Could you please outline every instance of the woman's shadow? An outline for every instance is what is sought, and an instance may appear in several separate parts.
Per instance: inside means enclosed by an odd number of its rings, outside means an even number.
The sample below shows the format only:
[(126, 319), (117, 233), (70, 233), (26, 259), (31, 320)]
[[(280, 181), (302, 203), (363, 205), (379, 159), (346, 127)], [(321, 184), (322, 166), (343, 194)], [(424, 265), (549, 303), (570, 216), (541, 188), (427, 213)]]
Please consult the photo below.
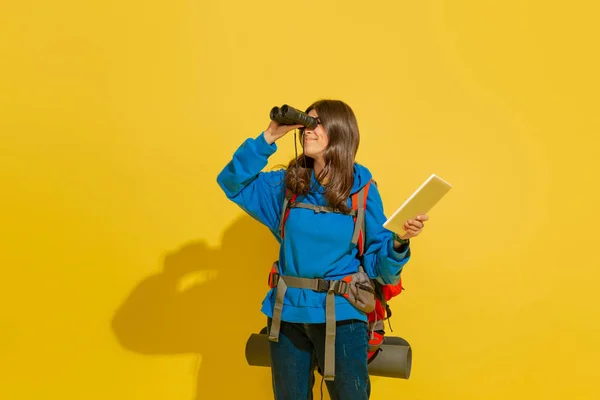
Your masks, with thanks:
[(195, 399), (233, 398), (241, 393), (252, 393), (258, 398), (272, 398), (270, 370), (266, 368), (248, 366), (245, 357), (245, 344), (251, 333), (258, 333), (266, 324), (266, 318), (260, 311), (261, 303), (268, 289), (267, 278), (273, 262), (278, 256), (278, 244), (268, 229), (248, 216), (242, 216), (225, 231), (220, 248), (210, 248), (203, 242), (190, 242), (165, 257), (162, 271), (145, 279), (137, 285), (116, 312), (112, 321), (112, 329), (120, 344), (128, 350), (146, 355), (196, 354), (202, 357), (197, 379)]

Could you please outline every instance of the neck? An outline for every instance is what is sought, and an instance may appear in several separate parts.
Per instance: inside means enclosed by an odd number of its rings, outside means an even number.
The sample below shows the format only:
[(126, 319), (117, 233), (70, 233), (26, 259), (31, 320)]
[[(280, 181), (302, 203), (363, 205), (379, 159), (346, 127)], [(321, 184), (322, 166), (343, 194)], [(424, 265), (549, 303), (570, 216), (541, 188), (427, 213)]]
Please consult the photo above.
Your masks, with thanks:
[[(313, 170), (314, 168), (315, 177), (318, 177), (321, 172), (322, 172), (325, 166), (324, 158), (320, 157), (314, 159)], [(319, 183), (324, 184), (325, 184), (329, 181), (329, 177), (325, 177), (322, 182)]]

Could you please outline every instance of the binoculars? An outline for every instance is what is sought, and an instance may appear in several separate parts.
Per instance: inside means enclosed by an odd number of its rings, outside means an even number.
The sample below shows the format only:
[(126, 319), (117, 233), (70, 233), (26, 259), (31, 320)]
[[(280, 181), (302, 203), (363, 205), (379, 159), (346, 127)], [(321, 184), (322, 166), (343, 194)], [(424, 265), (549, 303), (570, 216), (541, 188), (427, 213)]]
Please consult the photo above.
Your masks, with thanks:
[(271, 120), (275, 121), (281, 124), (288, 125), (300, 124), (310, 129), (314, 129), (319, 123), (317, 119), (312, 117), (305, 113), (286, 104), (281, 107), (273, 107), (270, 113)]

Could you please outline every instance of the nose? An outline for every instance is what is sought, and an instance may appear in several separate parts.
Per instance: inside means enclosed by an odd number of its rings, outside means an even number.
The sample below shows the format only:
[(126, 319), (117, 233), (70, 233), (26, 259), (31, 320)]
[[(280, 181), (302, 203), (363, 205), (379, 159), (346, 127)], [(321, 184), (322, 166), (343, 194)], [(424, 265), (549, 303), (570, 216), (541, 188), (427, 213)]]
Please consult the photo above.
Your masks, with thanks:
[(303, 128), (305, 132), (315, 133), (316, 128), (321, 124), (321, 121), (320, 120), (316, 120), (318, 121), (318, 125), (314, 126), (316, 127), (311, 128), (305, 127)]
[(311, 138), (317, 135), (315, 133), (313, 130), (310, 130), (306, 129), (303, 133), (303, 137), (304, 139)]
[(304, 131), (305, 133), (309, 133), (314, 134), (315, 132), (316, 127), (312, 128), (305, 127)]

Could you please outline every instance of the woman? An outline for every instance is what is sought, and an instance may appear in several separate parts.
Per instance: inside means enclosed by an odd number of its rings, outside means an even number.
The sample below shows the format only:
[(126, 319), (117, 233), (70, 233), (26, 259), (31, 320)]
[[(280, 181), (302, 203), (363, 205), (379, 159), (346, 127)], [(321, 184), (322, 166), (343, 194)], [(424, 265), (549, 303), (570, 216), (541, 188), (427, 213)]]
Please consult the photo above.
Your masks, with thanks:
[[(377, 185), (370, 185), (364, 215), (365, 233), (364, 252), (361, 258), (357, 246), (351, 245), (355, 224), (350, 208), (350, 198), (373, 180), (369, 170), (355, 161), (359, 143), (359, 131), (354, 113), (348, 105), (338, 100), (320, 100), (308, 107), (306, 113), (320, 122), (313, 130), (299, 125), (282, 125), (272, 120), (267, 129), (254, 139), (247, 139), (219, 175), (217, 181), (228, 197), (254, 218), (268, 227), (280, 243), (279, 272), (285, 281), (320, 278), (333, 282), (355, 273), (362, 267), (369, 277), (385, 284), (397, 284), (402, 269), (410, 257), (410, 239), (420, 233), (428, 216), (419, 215), (405, 223), (406, 234), (402, 237), (382, 227), (386, 219)], [(269, 291), (261, 307), (266, 317), (271, 340), (270, 344), (273, 390), (276, 399), (311, 399), (315, 366), (324, 371), (334, 367), (334, 377), (325, 381), (332, 399), (368, 399), (370, 395), (370, 381), (367, 366), (367, 353), (369, 336), (366, 313), (346, 298), (338, 295), (328, 297), (328, 292), (291, 285), (282, 292), (280, 284)], [(276, 141), (294, 129), (300, 129), (304, 152), (300, 158), (293, 159), (286, 170), (262, 172), (272, 154), (277, 150)], [(335, 300), (334, 351), (326, 349), (328, 301)], [(297, 194), (297, 201), (310, 206), (285, 209), (286, 191)], [(315, 206), (332, 212), (315, 212)], [(333, 360), (327, 360), (329, 354), (334, 354)], [(283, 215), (287, 216), (282, 228)]]

